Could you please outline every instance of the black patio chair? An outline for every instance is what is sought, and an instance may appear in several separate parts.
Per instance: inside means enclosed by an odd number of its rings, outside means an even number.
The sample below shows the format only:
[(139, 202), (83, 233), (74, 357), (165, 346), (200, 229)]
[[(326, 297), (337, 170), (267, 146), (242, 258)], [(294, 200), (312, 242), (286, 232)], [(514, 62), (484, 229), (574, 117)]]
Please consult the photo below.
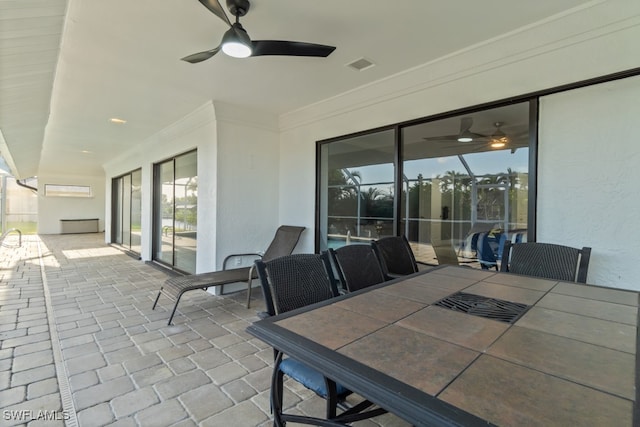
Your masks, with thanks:
[[(345, 410), (337, 417), (337, 409), (351, 391), (327, 378), (317, 371), (290, 357), (286, 357), (280, 352), (274, 349), (274, 371), (272, 379), (271, 405), (274, 416), (274, 425), (282, 426), (289, 422), (318, 425), (337, 425), (336, 422), (352, 422), (384, 413), (382, 408), (363, 413), (373, 403), (366, 401)], [(258, 260), (255, 262), (263, 291), (267, 311), (263, 318), (287, 312), (302, 307), (330, 299), (339, 295), (327, 252), (320, 254), (294, 254), (267, 261)], [(283, 388), (284, 374), (293, 379), (326, 400), (325, 420), (334, 420), (323, 424), (323, 420), (292, 414), (283, 413)]]
[(223, 270), (211, 272), (174, 277), (167, 280), (160, 289), (157, 295), (152, 309), (154, 310), (162, 293), (166, 296), (175, 301), (173, 309), (167, 324), (170, 325), (177, 309), (178, 304), (182, 296), (186, 292), (199, 289), (205, 290), (213, 286), (223, 286), (227, 284), (247, 281), (247, 308), (250, 308), (250, 303), (252, 284), (252, 280), (258, 277), (255, 268), (255, 263), (250, 266), (226, 270), (227, 261), (235, 257), (244, 257), (249, 256), (269, 260), (292, 253), (305, 227), (283, 225), (278, 228), (272, 241), (264, 254), (254, 253), (231, 254), (223, 260)]
[(531, 242), (521, 243), (512, 243), (506, 240), (502, 256), (501, 271), (537, 277), (582, 283), (586, 283), (591, 247), (585, 247), (581, 249), (555, 244)]
[(379, 261), (371, 245), (363, 244), (352, 244), (335, 249), (331, 248), (328, 250), (332, 262), (338, 274), (338, 278), (345, 291), (352, 292), (380, 283), (385, 281), (385, 276)]
[(390, 279), (412, 274), (418, 272), (418, 266), (412, 249), (406, 237), (403, 235), (399, 236), (389, 236), (370, 242), (378, 258), (384, 274), (386, 278)]

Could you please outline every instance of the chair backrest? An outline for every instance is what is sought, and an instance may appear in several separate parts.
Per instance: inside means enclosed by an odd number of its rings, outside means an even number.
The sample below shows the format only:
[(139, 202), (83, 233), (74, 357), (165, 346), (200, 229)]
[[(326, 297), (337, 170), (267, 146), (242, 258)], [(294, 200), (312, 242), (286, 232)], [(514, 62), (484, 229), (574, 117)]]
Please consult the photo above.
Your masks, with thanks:
[(394, 277), (406, 275), (414, 273), (418, 271), (416, 260), (412, 250), (406, 237), (404, 235), (400, 236), (392, 236), (381, 238), (372, 242), (373, 248), (380, 262), (386, 277)]
[(453, 246), (452, 241), (448, 240), (445, 241), (432, 239), (432, 246), (436, 256), (439, 265), (459, 265), (458, 257)]
[(258, 260), (255, 262), (264, 295), (267, 313), (273, 315), (282, 313), (331, 298), (339, 295), (327, 253), (321, 254), (296, 254), (284, 256), (267, 261)]
[(378, 259), (373, 249), (370, 245), (362, 244), (353, 244), (334, 249), (330, 248), (328, 252), (338, 274), (338, 277), (344, 288), (349, 292), (353, 292), (385, 281), (385, 276)]
[(263, 261), (267, 261), (280, 257), (291, 254), (293, 251), (305, 227), (284, 225), (278, 228), (272, 241), (262, 257)]
[(555, 244), (531, 242), (513, 244), (507, 240), (502, 255), (501, 271), (506, 271), (518, 274), (573, 282), (586, 283), (591, 247), (585, 247), (581, 249)]
[(490, 237), (487, 231), (486, 233), (481, 233), (478, 237), (478, 261), (483, 269), (497, 268), (498, 261), (496, 257), (496, 252), (498, 252), (497, 244), (495, 237), (491, 236)]

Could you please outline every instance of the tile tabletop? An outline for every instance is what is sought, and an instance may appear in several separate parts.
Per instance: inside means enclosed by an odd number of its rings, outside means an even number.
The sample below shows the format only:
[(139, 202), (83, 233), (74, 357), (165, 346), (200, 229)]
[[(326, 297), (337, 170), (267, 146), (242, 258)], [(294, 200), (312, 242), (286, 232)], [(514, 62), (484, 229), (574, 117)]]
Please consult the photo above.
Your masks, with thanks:
[[(367, 291), (341, 297), (321, 307), (277, 321), (277, 326), (328, 349), (323, 356), (328, 360), (336, 354), (354, 365), (373, 369), (376, 375), (363, 379), (373, 385), (382, 383), (389, 377), (423, 393), (434, 401), (444, 402), (497, 425), (586, 425), (632, 426), (636, 395), (638, 296), (635, 292), (457, 267), (444, 267), (374, 287)], [(485, 297), (499, 302), (520, 303), (525, 312), (512, 323), (504, 322), (435, 305), (438, 301), (458, 292)], [(432, 409), (439, 404), (424, 403)]]

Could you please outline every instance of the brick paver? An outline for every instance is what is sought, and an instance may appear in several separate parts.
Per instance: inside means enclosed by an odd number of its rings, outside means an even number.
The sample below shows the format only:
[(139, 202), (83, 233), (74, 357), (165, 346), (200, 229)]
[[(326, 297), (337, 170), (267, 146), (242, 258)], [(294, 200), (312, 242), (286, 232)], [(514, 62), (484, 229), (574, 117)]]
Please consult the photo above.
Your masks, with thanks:
[[(104, 242), (104, 234), (24, 236), (21, 247), (12, 247), (9, 239), (0, 249), (0, 407), (1, 425), (21, 425), (54, 427), (62, 425), (144, 427), (231, 426), (235, 427), (270, 426), (269, 389), (273, 353), (265, 344), (246, 333), (245, 328), (257, 318), (256, 313), (263, 308), (260, 292), (255, 292), (251, 311), (244, 307), (245, 293), (219, 297), (193, 291), (184, 295), (172, 326), (165, 325), (172, 307), (170, 301), (161, 300), (156, 310), (150, 310), (157, 291), (167, 277), (164, 272), (129, 256)], [(287, 382), (284, 401), (297, 405), (297, 412), (323, 411), (324, 402), (294, 382)], [(389, 414), (379, 419), (383, 422), (362, 421), (359, 426), (407, 426)], [(70, 402), (65, 402), (64, 395), (71, 396)]]

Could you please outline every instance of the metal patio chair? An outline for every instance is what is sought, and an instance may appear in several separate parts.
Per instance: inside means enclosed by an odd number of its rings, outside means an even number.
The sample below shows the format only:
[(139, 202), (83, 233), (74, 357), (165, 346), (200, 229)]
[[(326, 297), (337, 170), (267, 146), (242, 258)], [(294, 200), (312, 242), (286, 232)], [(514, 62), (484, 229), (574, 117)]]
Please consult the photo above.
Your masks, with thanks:
[(305, 227), (283, 225), (278, 228), (272, 241), (264, 254), (252, 253), (232, 254), (226, 257), (223, 263), (223, 270), (211, 272), (174, 277), (167, 280), (160, 289), (157, 295), (152, 309), (154, 310), (162, 293), (166, 296), (175, 301), (173, 309), (167, 324), (170, 325), (177, 309), (178, 304), (182, 296), (186, 292), (199, 289), (205, 290), (213, 286), (223, 286), (227, 284), (247, 281), (247, 308), (250, 308), (250, 303), (252, 284), (252, 280), (258, 277), (255, 269), (255, 265), (227, 270), (226, 265), (229, 260), (235, 257), (251, 256), (265, 260), (269, 260), (292, 253)]
[[(282, 426), (289, 422), (317, 425), (334, 425), (338, 422), (347, 423), (383, 414), (384, 410), (377, 408), (367, 412), (362, 412), (373, 405), (368, 401), (364, 401), (351, 408), (348, 408), (338, 416), (337, 409), (351, 391), (327, 378), (317, 371), (290, 357), (284, 357), (283, 353), (274, 349), (274, 370), (272, 378), (271, 408), (274, 415), (274, 425)], [(263, 291), (267, 311), (263, 318), (283, 313), (333, 298), (339, 295), (328, 254), (326, 252), (322, 254), (294, 254), (267, 261), (259, 260), (255, 262)], [(284, 374), (293, 379), (326, 400), (325, 420), (293, 414), (283, 413), (283, 390)]]
[(338, 278), (345, 291), (352, 292), (380, 283), (385, 281), (385, 276), (378, 259), (371, 245), (363, 244), (352, 244), (335, 249), (330, 248), (328, 252), (331, 260), (338, 274)]
[(581, 249), (555, 244), (531, 242), (513, 244), (506, 240), (502, 256), (501, 271), (537, 277), (582, 283), (586, 283), (591, 247), (585, 247)]
[(418, 272), (418, 266), (414, 254), (406, 237), (403, 235), (399, 236), (389, 236), (370, 242), (379, 260), (386, 278), (390, 279), (399, 277)]

